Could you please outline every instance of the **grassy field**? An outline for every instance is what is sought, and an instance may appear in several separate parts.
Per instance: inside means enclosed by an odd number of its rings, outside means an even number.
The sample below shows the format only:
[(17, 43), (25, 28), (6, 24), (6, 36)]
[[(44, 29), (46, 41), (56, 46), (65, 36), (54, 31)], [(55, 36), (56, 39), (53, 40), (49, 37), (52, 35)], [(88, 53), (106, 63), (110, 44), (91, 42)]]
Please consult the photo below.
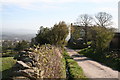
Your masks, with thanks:
[(10, 70), (10, 69), (16, 62), (17, 61), (12, 58), (14, 57), (3, 57), (1, 58), (0, 59), (1, 63), (2, 61), (2, 66), (0, 66), (0, 72), (2, 72), (2, 76), (3, 78), (7, 78), (9, 75), (11, 71)]
[(1, 59), (0, 57), (0, 61), (2, 61), (2, 66), (0, 66), (0, 70), (1, 69), (0, 71), (2, 71), (6, 70), (12, 67), (16, 62), (17, 61), (12, 58), (14, 57), (2, 57)]

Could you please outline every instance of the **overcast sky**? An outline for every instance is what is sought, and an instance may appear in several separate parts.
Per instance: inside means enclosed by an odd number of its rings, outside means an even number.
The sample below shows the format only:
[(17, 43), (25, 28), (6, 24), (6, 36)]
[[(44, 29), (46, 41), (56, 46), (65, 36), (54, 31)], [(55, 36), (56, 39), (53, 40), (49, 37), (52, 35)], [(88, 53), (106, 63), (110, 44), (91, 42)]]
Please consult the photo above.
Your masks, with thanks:
[(114, 27), (118, 28), (118, 1), (120, 0), (1, 0), (2, 5), (0, 7), (0, 13), (2, 14), (0, 17), (2, 17), (2, 25), (3, 31), (8, 31), (8, 30), (12, 32), (14, 31), (18, 32), (17, 31), (21, 32), (26, 30), (26, 31), (30, 32), (29, 31), (36, 33), (40, 26), (50, 27), (54, 25), (54, 24), (59, 22), (60, 21), (64, 21), (67, 23), (74, 23), (79, 15), (81, 14), (85, 14), (86, 13), (91, 15), (92, 16), (93, 16), (99, 12), (106, 12), (112, 15), (113, 17)]

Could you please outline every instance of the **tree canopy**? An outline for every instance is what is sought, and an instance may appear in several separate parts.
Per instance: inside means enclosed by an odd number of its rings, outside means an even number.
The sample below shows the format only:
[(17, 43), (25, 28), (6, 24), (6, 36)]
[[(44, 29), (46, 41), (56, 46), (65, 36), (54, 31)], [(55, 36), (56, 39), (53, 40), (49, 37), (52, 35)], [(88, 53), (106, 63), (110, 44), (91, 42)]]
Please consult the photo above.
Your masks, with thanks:
[(110, 42), (112, 39), (114, 35), (113, 30), (111, 28), (107, 28), (99, 26), (95, 26), (93, 27), (92, 28), (92, 43), (94, 46), (94, 47), (96, 50), (101, 52), (108, 47)]
[(30, 47), (29, 43), (27, 41), (23, 40), (21, 41), (16, 45), (15, 49), (16, 51), (20, 51)]
[(41, 27), (40, 26), (40, 31), (39, 29), (38, 33), (34, 39), (35, 39), (35, 42), (38, 42), (36, 43), (41, 45), (42, 44), (50, 44), (60, 46), (65, 44), (65, 40), (67, 36), (69, 31), (68, 30), (67, 24), (63, 21), (62, 22), (58, 22), (60, 23), (54, 25), (52, 28), (49, 28), (45, 27), (47, 28)]
[[(77, 20), (76, 24), (72, 26), (74, 27), (70, 29), (74, 29), (70, 32), (72, 33), (72, 38), (77, 40), (78, 39), (80, 38), (81, 39), (82, 37), (83, 43), (87, 43), (85, 44), (87, 48), (89, 46), (88, 43), (87, 45), (88, 41), (92, 41), (92, 48), (94, 44), (94, 48), (100, 49), (101, 51), (108, 47), (108, 45), (112, 39), (114, 34), (114, 32), (113, 28), (110, 28), (112, 24), (112, 15), (109, 14), (105, 12), (100, 12), (96, 15), (94, 15), (94, 17), (91, 16), (87, 14), (83, 14), (78, 17)], [(83, 29), (85, 33), (83, 37), (81, 36), (80, 35), (80, 31), (82, 31)]]

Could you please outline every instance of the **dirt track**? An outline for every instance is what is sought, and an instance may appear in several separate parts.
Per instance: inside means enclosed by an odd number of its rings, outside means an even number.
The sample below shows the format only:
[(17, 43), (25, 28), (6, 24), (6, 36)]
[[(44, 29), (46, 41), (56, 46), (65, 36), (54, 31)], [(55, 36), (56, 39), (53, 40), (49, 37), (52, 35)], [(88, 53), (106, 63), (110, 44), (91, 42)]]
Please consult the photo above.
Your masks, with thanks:
[(118, 80), (118, 71), (112, 70), (112, 69), (101, 64), (86, 57), (80, 55), (75, 51), (71, 49), (67, 49), (67, 51), (72, 58), (76, 61), (78, 61), (76, 62), (80, 65), (78, 66), (81, 66), (83, 70), (85, 75), (89, 78), (110, 78), (108, 80), (112, 78), (117, 78), (117, 80)]

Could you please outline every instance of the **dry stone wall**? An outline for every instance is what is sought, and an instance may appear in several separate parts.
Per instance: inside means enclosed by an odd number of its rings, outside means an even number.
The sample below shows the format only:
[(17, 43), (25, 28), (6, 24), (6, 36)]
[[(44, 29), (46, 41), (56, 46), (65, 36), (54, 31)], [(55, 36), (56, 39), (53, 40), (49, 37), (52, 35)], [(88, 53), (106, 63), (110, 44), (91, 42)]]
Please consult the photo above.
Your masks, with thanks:
[(17, 59), (17, 61), (15, 65), (13, 67), (13, 72), (11, 72), (11, 77), (15, 80), (22, 78), (26, 78), (26, 80), (28, 79), (29, 80), (35, 80), (45, 78), (51, 79), (54, 78), (66, 78), (65, 72), (65, 68), (63, 63), (62, 60), (63, 57), (62, 56), (60, 49), (57, 48), (50, 45), (43, 45), (45, 46), (38, 47), (34, 49), (33, 48), (19, 52), (14, 58), (15, 59)]

